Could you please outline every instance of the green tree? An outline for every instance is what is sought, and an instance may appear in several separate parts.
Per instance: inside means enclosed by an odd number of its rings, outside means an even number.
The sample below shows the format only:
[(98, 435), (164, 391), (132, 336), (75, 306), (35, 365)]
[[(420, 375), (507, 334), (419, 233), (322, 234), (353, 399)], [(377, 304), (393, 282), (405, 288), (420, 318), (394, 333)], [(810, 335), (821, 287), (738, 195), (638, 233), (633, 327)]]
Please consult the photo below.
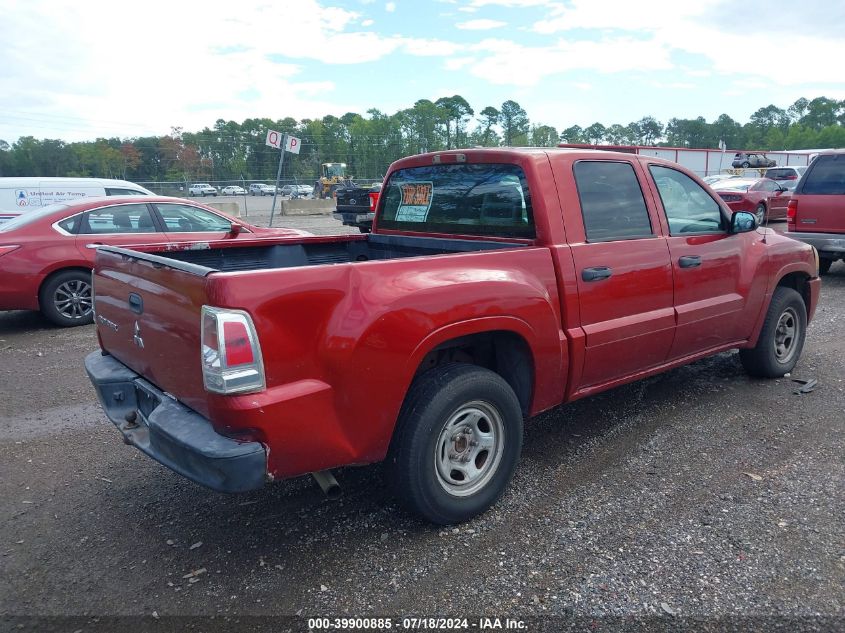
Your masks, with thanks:
[(535, 147), (555, 147), (558, 143), (558, 133), (555, 128), (547, 125), (538, 125), (531, 128), (531, 145)]
[(560, 134), (559, 140), (564, 143), (575, 144), (584, 143), (586, 140), (583, 129), (577, 125), (573, 125), (563, 130)]
[(652, 116), (645, 116), (636, 123), (637, 129), (639, 133), (639, 144), (646, 145), (654, 145), (663, 136), (664, 130), (664, 126)]
[(600, 144), (605, 139), (606, 129), (604, 125), (598, 122), (591, 125), (584, 130), (584, 136), (587, 141), (592, 144)]
[(503, 141), (505, 146), (527, 145), (527, 137), (529, 130), (529, 120), (526, 111), (516, 102), (512, 100), (507, 100), (501, 105), (499, 121), (503, 131)]
[(493, 106), (486, 106), (480, 113), (480, 117), (479, 126), (480, 132), (476, 137), (479, 144), (483, 146), (496, 146), (499, 142), (499, 136), (493, 128), (499, 123), (500, 115), (500, 111)]

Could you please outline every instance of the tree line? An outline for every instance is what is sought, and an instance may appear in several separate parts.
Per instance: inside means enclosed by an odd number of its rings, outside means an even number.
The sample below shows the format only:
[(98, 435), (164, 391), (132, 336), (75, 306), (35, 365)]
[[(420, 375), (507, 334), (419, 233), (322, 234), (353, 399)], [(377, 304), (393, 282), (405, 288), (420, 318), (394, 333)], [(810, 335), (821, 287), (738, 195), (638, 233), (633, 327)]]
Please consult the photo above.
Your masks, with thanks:
[(459, 94), (432, 101), (424, 99), (392, 115), (371, 108), (364, 115), (349, 112), (340, 117), (328, 115), (320, 119), (252, 118), (240, 122), (220, 120), (196, 133), (173, 127), (169, 135), (127, 138), (100, 138), (94, 141), (70, 142), (25, 136), (10, 144), (0, 139), (0, 176), (51, 176), (119, 178), (137, 182), (194, 181), (234, 182), (275, 179), (279, 151), (265, 145), (266, 131), (272, 129), (301, 138), (301, 153), (285, 163), (284, 180), (312, 182), (323, 162), (346, 162), (349, 175), (362, 178), (379, 179), (392, 161), (407, 155), (465, 147), (527, 146), (550, 147), (562, 143), (622, 145), (655, 145), (696, 148), (718, 148), (721, 141), (730, 149), (791, 150), (845, 146), (845, 102), (820, 96), (811, 100), (800, 98), (784, 110), (772, 104), (757, 110), (744, 125), (724, 113), (709, 123), (702, 116), (694, 119), (671, 118), (664, 124), (649, 115), (628, 124), (603, 125), (597, 122), (585, 128), (575, 125), (559, 131), (553, 126), (531, 122), (526, 111), (512, 99), (476, 112)]

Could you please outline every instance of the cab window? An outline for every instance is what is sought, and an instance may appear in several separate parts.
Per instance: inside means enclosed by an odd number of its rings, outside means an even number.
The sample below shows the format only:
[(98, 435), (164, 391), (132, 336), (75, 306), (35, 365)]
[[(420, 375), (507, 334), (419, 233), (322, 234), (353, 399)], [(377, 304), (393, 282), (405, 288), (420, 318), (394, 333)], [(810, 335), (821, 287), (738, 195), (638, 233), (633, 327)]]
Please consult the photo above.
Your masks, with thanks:
[(697, 183), (687, 175), (674, 169), (650, 164), (649, 169), (655, 182), (669, 225), (671, 235), (694, 233), (703, 233), (724, 232), (726, 228), (726, 221), (717, 202)]
[(393, 173), (382, 191), (384, 201), (378, 221), (379, 228), (434, 233), (495, 236), (514, 238), (535, 238), (535, 230), (530, 194), (524, 173), (519, 166), (506, 164), (442, 164), (398, 170)]
[(114, 234), (137, 233), (153, 233), (157, 231), (151, 214), (146, 204), (129, 204), (123, 205), (104, 207), (84, 212), (78, 231), (79, 234)]
[(633, 167), (630, 163), (607, 161), (578, 161), (574, 167), (574, 174), (579, 197), (587, 240), (591, 242), (641, 238), (654, 236), (643, 194)]
[(179, 204), (157, 204), (156, 206), (164, 222), (166, 231), (175, 233), (186, 232), (228, 232), (231, 228), (231, 220), (198, 208)]

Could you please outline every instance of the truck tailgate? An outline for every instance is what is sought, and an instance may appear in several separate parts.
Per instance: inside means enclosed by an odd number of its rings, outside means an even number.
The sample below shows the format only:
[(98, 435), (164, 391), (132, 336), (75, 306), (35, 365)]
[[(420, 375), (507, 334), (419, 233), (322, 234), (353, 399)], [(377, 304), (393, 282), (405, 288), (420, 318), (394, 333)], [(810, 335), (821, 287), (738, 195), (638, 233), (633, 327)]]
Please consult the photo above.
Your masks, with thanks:
[(98, 335), (103, 349), (162, 390), (176, 397), (189, 407), (204, 414), (207, 407), (200, 364), (200, 315), (203, 304), (211, 302), (207, 299), (207, 276), (213, 269), (148, 255), (138, 257), (123, 249), (98, 249), (93, 275), (94, 283), (94, 305)]

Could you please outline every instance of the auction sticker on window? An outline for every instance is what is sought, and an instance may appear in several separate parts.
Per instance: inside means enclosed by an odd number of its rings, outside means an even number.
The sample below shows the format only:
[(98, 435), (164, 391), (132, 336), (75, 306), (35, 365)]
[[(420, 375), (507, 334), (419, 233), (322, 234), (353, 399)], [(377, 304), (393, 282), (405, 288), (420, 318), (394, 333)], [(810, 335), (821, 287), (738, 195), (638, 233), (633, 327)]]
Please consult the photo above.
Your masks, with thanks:
[(401, 192), (401, 200), (396, 215), (396, 221), (411, 222), (425, 222), (432, 203), (433, 195), (433, 182), (428, 181), (424, 182), (407, 182), (398, 185)]

